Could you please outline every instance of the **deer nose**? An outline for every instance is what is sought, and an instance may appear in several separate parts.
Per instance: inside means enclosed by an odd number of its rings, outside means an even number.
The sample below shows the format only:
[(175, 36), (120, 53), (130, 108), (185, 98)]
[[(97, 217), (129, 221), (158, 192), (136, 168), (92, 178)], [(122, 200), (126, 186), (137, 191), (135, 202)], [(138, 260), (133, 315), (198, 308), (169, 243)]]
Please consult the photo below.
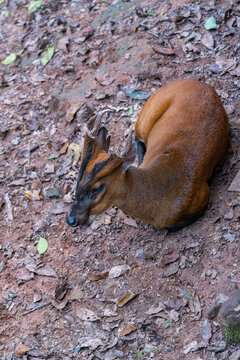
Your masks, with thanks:
[(68, 216), (67, 220), (67, 224), (71, 226), (71, 227), (75, 227), (79, 225), (79, 223), (78, 219), (74, 217)]

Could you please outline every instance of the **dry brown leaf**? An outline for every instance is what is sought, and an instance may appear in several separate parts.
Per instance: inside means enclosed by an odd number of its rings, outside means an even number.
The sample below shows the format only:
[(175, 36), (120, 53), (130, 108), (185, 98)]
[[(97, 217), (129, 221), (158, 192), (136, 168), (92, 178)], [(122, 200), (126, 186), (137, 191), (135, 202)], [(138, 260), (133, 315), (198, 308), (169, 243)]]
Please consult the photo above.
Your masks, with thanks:
[(67, 141), (60, 149), (59, 152), (59, 156), (61, 153), (61, 155), (65, 154), (68, 148), (69, 144)]
[(100, 319), (93, 311), (86, 308), (78, 307), (77, 310), (77, 315), (81, 320), (86, 321), (96, 321)]
[(41, 265), (35, 268), (33, 272), (39, 275), (53, 277), (58, 277), (58, 276), (54, 270), (50, 265), (46, 264), (41, 264)]
[(84, 290), (83, 292), (82, 288), (77, 287), (77, 288), (72, 289), (71, 294), (70, 292), (69, 299), (72, 300), (78, 300), (82, 299), (84, 295)]
[(101, 74), (95, 74), (95, 78), (100, 84), (104, 86), (107, 86), (111, 85), (114, 81), (114, 79), (112, 78), (107, 77), (105, 74), (99, 75)]
[(209, 49), (213, 49), (214, 47), (214, 40), (213, 36), (208, 32), (210, 31), (205, 31), (203, 35), (201, 40), (204, 46), (205, 46)]
[(138, 228), (138, 226), (135, 220), (131, 218), (125, 217), (124, 222), (126, 224), (133, 227)]
[(228, 187), (228, 191), (231, 191), (240, 192), (240, 170), (239, 170), (232, 182), (229, 188)]
[(122, 298), (118, 301), (117, 305), (118, 307), (122, 307), (127, 304), (127, 303), (133, 299), (138, 296), (138, 294), (134, 294), (128, 293), (130, 294), (127, 294)]
[(28, 198), (29, 199), (34, 201), (38, 201), (43, 199), (43, 195), (39, 193), (42, 191), (40, 190), (31, 190), (27, 191), (24, 191), (24, 193)]
[(65, 308), (68, 302), (68, 299), (63, 300), (65, 301), (58, 302), (53, 299), (52, 302), (52, 304), (56, 309), (61, 310)]
[(168, 48), (156, 47), (152, 47), (153, 50), (157, 53), (159, 53), (165, 55), (174, 55), (175, 53), (172, 49)]
[(81, 153), (81, 149), (79, 145), (73, 142), (73, 143), (70, 144), (68, 148), (68, 152), (67, 155), (69, 156), (72, 151), (74, 152), (73, 158), (72, 161), (72, 165), (74, 166), (76, 165), (80, 158)]
[(136, 326), (134, 324), (130, 324), (128, 325), (120, 332), (119, 337), (122, 337), (127, 335), (131, 333), (136, 330)]
[(57, 47), (59, 50), (63, 50), (66, 53), (68, 53), (68, 49), (67, 46), (69, 43), (69, 37), (67, 36), (65, 36), (61, 38), (58, 41)]
[(74, 116), (76, 113), (81, 107), (84, 103), (85, 102), (78, 102), (80, 103), (72, 104), (70, 107), (66, 115), (66, 119), (69, 123), (70, 122), (73, 120)]
[(145, 313), (148, 315), (154, 315), (164, 310), (165, 310), (166, 307), (165, 306), (161, 301), (157, 307), (151, 306), (149, 310)]
[(65, 278), (64, 280), (57, 284), (56, 289), (55, 287), (54, 297), (56, 300), (60, 300), (63, 299), (66, 294), (68, 290), (68, 286), (69, 286), (68, 282)]
[(105, 279), (108, 276), (109, 272), (103, 272), (101, 273), (97, 271), (94, 271), (90, 273), (89, 280), (92, 281), (96, 281), (101, 279)]
[(32, 348), (23, 344), (18, 344), (15, 349), (14, 355), (18, 357), (22, 357), (26, 352), (32, 349)]
[(177, 252), (173, 250), (167, 253), (168, 254), (163, 255), (162, 260), (162, 265), (164, 266), (177, 260), (180, 256), (181, 255)]

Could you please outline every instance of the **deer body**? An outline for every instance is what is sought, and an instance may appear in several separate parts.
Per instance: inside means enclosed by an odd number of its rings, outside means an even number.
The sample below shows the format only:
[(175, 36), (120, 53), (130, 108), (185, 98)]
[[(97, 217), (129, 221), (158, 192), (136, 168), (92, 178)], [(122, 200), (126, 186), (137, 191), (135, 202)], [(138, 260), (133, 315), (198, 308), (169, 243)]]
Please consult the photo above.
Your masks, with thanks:
[(81, 167), (91, 142), (92, 150), (90, 158), (78, 181), (77, 190), (80, 194), (85, 185), (85, 195), (102, 187), (89, 206), (82, 206), (83, 202), (79, 201), (74, 204), (68, 220), (69, 225), (74, 226), (88, 222), (97, 215), (104, 211), (111, 205), (115, 205), (128, 214), (160, 228), (165, 227), (179, 226), (189, 223), (202, 214), (209, 200), (210, 192), (207, 182), (211, 176), (214, 168), (222, 163), (225, 156), (228, 137), (228, 122), (227, 115), (219, 98), (215, 91), (208, 85), (192, 79), (173, 82), (155, 92), (148, 100), (140, 112), (135, 128), (137, 139), (140, 167), (129, 166), (134, 158), (134, 148), (123, 158), (108, 154), (109, 139), (107, 137), (106, 129), (99, 132), (98, 138), (92, 139), (86, 135)]

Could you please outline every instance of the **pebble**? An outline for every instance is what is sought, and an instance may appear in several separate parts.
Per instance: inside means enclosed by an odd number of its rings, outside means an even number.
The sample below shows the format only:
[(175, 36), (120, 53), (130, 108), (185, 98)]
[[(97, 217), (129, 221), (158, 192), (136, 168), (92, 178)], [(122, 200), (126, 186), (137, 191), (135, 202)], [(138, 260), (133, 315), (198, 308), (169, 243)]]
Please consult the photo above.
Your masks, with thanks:
[(164, 275), (167, 276), (167, 277), (172, 275), (178, 272), (179, 268), (178, 262), (173, 263), (169, 264), (164, 272)]
[(228, 220), (232, 220), (234, 216), (234, 213), (233, 208), (231, 208), (225, 213), (224, 218), (224, 219)]
[(95, 220), (91, 226), (91, 228), (93, 231), (97, 231), (95, 230), (99, 229), (100, 225), (101, 227), (101, 222), (96, 220), (96, 222)]
[(21, 138), (18, 136), (16, 137), (11, 140), (11, 144), (15, 146), (19, 145), (21, 141)]
[(45, 167), (44, 173), (47, 174), (53, 174), (55, 171), (54, 164), (49, 164), (47, 163)]
[(228, 232), (224, 234), (223, 235), (224, 239), (228, 242), (232, 243), (235, 239), (235, 235)]
[(236, 351), (230, 355), (229, 360), (240, 360), (240, 350), (238, 350)]

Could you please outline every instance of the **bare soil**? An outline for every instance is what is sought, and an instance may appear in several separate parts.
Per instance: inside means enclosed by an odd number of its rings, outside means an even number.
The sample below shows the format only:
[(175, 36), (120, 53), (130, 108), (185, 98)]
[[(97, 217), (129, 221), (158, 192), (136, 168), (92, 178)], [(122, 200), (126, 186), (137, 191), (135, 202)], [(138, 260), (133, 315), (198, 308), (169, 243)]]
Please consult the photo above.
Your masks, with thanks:
[[(207, 320), (207, 313), (217, 301), (223, 301), (230, 292), (240, 286), (240, 193), (228, 190), (240, 167), (240, 109), (239, 100), (240, 74), (239, 51), (240, 5), (239, 1), (113, 1), (46, 1), (33, 13), (28, 12), (29, 2), (12, 0), (0, 4), (0, 61), (4, 60), (8, 54), (22, 51), (11, 65), (1, 65), (0, 92), (1, 109), (0, 126), (0, 358), (4, 360), (17, 359), (16, 345), (23, 344), (31, 348), (20, 353), (22, 359), (123, 359), (194, 360), (237, 359), (238, 344), (228, 344), (217, 320)], [(122, 153), (131, 135), (140, 110), (146, 100), (132, 99), (128, 94), (138, 91), (149, 95), (169, 82), (181, 78), (194, 78), (209, 83), (218, 92), (229, 115), (230, 128), (229, 151), (224, 166), (211, 180), (211, 200), (204, 216), (191, 225), (175, 233), (157, 229), (135, 219), (131, 219), (116, 208), (111, 208), (86, 229), (68, 227), (66, 219), (75, 189), (78, 165), (72, 165), (72, 154), (66, 151), (72, 142), (81, 145), (90, 116), (102, 114), (102, 121), (112, 136), (111, 151)], [(44, 52), (50, 45), (54, 47), (54, 55), (44, 67), (40, 61)], [(41, 256), (36, 249), (41, 236), (48, 241), (48, 250)], [(216, 29), (206, 30), (205, 23), (212, 15), (218, 24)], [(119, 301), (129, 293), (137, 296), (120, 308)], [(110, 269), (122, 265), (120, 276), (114, 278)]]

